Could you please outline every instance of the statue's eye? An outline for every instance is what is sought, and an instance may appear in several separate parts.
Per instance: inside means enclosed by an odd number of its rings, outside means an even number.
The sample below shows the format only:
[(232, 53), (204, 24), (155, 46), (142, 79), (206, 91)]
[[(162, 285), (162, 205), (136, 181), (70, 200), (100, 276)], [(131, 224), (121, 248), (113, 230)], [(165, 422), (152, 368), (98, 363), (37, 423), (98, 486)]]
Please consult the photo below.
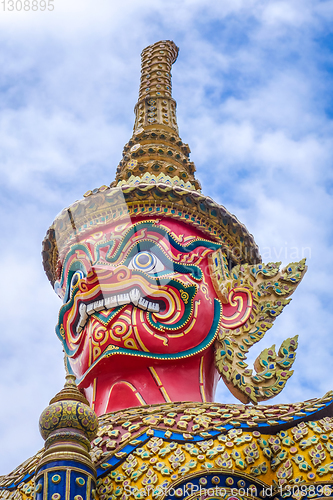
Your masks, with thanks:
[(79, 280), (83, 279), (85, 277), (83, 271), (79, 270), (76, 270), (71, 279), (70, 288), (70, 293), (71, 293), (74, 287), (75, 287)]
[(139, 270), (151, 274), (157, 273), (162, 271), (166, 268), (161, 261), (152, 253), (148, 251), (142, 251), (135, 255), (132, 259), (128, 265), (128, 269)]

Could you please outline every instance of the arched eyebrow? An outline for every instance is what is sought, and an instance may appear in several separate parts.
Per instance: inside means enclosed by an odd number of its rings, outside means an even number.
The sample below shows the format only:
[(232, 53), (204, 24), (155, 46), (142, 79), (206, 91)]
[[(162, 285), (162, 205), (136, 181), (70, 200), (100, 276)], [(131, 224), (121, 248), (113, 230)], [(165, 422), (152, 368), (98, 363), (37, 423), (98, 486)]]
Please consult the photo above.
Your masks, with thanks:
[[(180, 244), (173, 236), (173, 235), (162, 226), (155, 225), (155, 222), (142, 222), (134, 225), (125, 233), (122, 240), (119, 245), (115, 248), (115, 240), (111, 239), (96, 246), (96, 263), (100, 258), (100, 250), (103, 248), (109, 247), (106, 254), (105, 259), (108, 262), (112, 263), (117, 261), (126, 247), (133, 238), (143, 232), (150, 231), (159, 235), (159, 239), (156, 239), (156, 245), (160, 239), (165, 238), (169, 241), (171, 246), (176, 250), (186, 254), (194, 250), (199, 247), (202, 247), (213, 250), (217, 250), (222, 245), (203, 239), (199, 238), (185, 245)], [(145, 238), (149, 238), (147, 234)]]
[[(62, 268), (60, 282), (60, 286), (63, 287), (64, 281), (66, 276), (70, 270), (75, 270), (83, 268), (79, 263), (83, 261), (78, 258), (68, 268), (68, 263), (72, 256), (76, 254), (77, 257), (79, 251), (83, 253), (90, 264), (92, 266), (93, 258), (91, 252), (88, 247), (88, 246), (83, 243), (75, 243), (66, 255), (65, 259), (62, 265)], [(77, 267), (77, 269), (73, 268)]]
[[(119, 260), (124, 261), (128, 254), (124, 253), (127, 249), (129, 253), (133, 254), (133, 248), (137, 245), (137, 252), (154, 245), (162, 251), (161, 256), (168, 260), (169, 268), (173, 268), (170, 272), (174, 271), (187, 274), (191, 274), (197, 280), (202, 279), (202, 273), (199, 267), (195, 265), (177, 263), (169, 257), (163, 249), (162, 243), (163, 239), (167, 240), (171, 248), (186, 255), (187, 254), (200, 247), (213, 250), (217, 250), (221, 245), (202, 238), (198, 238), (187, 244), (183, 245), (178, 241), (174, 237), (165, 227), (156, 225), (155, 221), (151, 222), (144, 221), (135, 224), (127, 230), (119, 243), (119, 235), (115, 238), (111, 238), (107, 241), (97, 244), (95, 248), (91, 249), (85, 243), (77, 243), (73, 245), (67, 254), (62, 267), (62, 272), (59, 286), (63, 287), (65, 279), (72, 266), (67, 268), (69, 260), (74, 254), (78, 255), (78, 252), (82, 252), (92, 267), (98, 264), (101, 260), (101, 250), (106, 249), (105, 261), (112, 264)], [(137, 242), (133, 241), (137, 236)]]

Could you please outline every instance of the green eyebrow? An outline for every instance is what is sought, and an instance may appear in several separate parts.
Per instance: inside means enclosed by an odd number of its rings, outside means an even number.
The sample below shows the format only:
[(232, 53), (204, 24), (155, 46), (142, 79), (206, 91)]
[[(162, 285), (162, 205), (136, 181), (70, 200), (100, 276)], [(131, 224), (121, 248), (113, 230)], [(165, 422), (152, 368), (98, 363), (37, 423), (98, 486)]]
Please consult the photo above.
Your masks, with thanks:
[[(201, 246), (210, 249), (215, 250), (221, 247), (221, 245), (204, 239), (198, 239), (186, 245), (181, 245), (165, 228), (155, 225), (155, 222), (142, 222), (134, 225), (126, 232), (120, 244), (113, 255), (111, 255), (114, 250), (116, 240), (112, 238), (105, 242), (96, 245), (95, 250), (95, 260), (94, 260), (88, 247), (84, 244), (80, 243), (73, 245), (71, 249), (66, 256), (63, 266), (60, 286), (63, 287), (65, 276), (67, 263), (71, 256), (79, 249), (86, 254), (88, 260), (92, 266), (96, 265), (101, 259), (101, 249), (108, 248), (105, 259), (109, 263), (113, 263), (118, 260), (125, 246), (131, 238), (144, 228), (149, 229), (161, 236), (166, 238), (174, 249), (186, 254)], [(168, 264), (174, 271), (192, 275), (197, 280), (202, 280), (202, 271), (198, 266), (181, 264), (175, 262), (170, 259), (165, 254), (158, 246), (158, 242), (150, 240), (148, 235), (147, 239), (136, 243), (136, 249), (134, 246), (124, 260), (128, 264), (128, 259), (136, 253), (143, 250), (150, 250), (152, 245), (154, 245), (154, 251), (160, 259)], [(74, 270), (75, 262), (70, 267), (69, 271)], [(165, 272), (160, 273), (165, 275)]]
[(113, 249), (115, 241), (111, 239), (107, 242), (97, 245), (96, 250), (96, 263), (100, 257), (100, 249), (110, 246), (105, 258), (109, 262), (113, 262), (117, 260), (128, 241), (142, 229), (144, 228), (149, 229), (156, 233), (160, 234), (162, 237), (166, 237), (170, 242), (173, 248), (184, 253), (188, 253), (200, 246), (214, 250), (216, 250), (221, 247), (221, 245), (207, 240), (199, 239), (193, 241), (187, 245), (183, 246), (166, 230), (163, 227), (157, 226), (152, 222), (144, 222), (133, 225), (124, 236), (121, 243), (113, 256), (110, 255)]
[(68, 270), (66, 269), (67, 265), (68, 262), (71, 256), (76, 253), (77, 249), (82, 251), (86, 254), (87, 258), (90, 262), (92, 265), (92, 257), (91, 253), (86, 245), (78, 243), (72, 246), (71, 249), (66, 256), (62, 268), (62, 273), (60, 281), (60, 286), (62, 287), (64, 283), (65, 273), (68, 271), (85, 270), (83, 265), (80, 260), (77, 260), (73, 262), (70, 266)]
[[(145, 222), (133, 225), (124, 236), (122, 241), (115, 253), (111, 256), (115, 241), (113, 240), (100, 244), (96, 248), (96, 264), (100, 257), (100, 250), (110, 245), (110, 247), (106, 254), (105, 259), (108, 263), (113, 263), (118, 260), (124, 248), (127, 244), (129, 240), (144, 228), (150, 229), (155, 233), (159, 234), (169, 240), (172, 247), (177, 250), (187, 254), (200, 246), (214, 250), (218, 249), (221, 245), (202, 239), (198, 239), (184, 246), (182, 245), (162, 227), (158, 226), (151, 222)], [(151, 250), (151, 247), (154, 246), (154, 252), (161, 260), (165, 265), (169, 265), (173, 269), (169, 272), (177, 271), (186, 274), (191, 274), (197, 280), (202, 280), (202, 271), (198, 266), (194, 265), (179, 264), (170, 259), (158, 246), (158, 242), (149, 240), (149, 234), (146, 239), (133, 243), (133, 246), (128, 254), (124, 259), (124, 263), (128, 263), (130, 258), (139, 252), (145, 250)], [(164, 271), (156, 275), (164, 275)]]
[[(124, 264), (128, 265), (132, 258), (137, 254), (142, 251), (149, 251), (153, 253), (157, 256), (166, 267), (169, 268), (154, 274), (154, 276), (162, 276), (166, 274), (174, 272), (174, 271), (186, 274), (192, 274), (196, 280), (202, 280), (202, 271), (198, 266), (192, 265), (180, 264), (170, 259), (159, 247), (156, 243), (148, 240), (144, 240), (140, 242), (136, 242), (129, 252), (124, 260)], [(142, 272), (145, 274), (143, 270), (136, 269), (135, 272)]]

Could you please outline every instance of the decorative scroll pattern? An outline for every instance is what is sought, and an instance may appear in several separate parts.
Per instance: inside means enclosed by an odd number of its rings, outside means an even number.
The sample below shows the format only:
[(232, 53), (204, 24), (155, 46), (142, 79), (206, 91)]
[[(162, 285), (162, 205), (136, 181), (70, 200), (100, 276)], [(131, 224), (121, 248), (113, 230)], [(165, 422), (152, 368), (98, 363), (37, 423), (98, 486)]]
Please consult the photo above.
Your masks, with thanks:
[[(93, 440), (91, 454), (98, 474), (97, 493), (99, 500), (124, 498), (134, 500), (142, 497), (135, 494), (152, 484), (151, 498), (161, 498), (155, 490), (163, 485), (170, 487), (191, 476), (204, 474), (227, 475), (230, 487), (240, 488), (239, 481), (247, 481), (264, 486), (273, 485), (273, 490), (279, 499), (280, 488), (287, 488), (291, 485), (311, 484), (324, 486), (328, 496), (333, 477), (333, 419), (326, 416), (318, 420), (296, 422), (302, 414), (314, 412), (313, 417), (332, 400), (332, 392), (321, 399), (290, 405), (261, 406), (257, 408), (234, 405), (186, 403), (158, 405), (154, 407), (137, 408), (105, 415), (99, 418), (98, 436)], [(19, 467), (11, 474), (0, 478), (0, 498), (15, 500), (32, 500), (34, 490), (33, 475), (40, 453)], [(263, 422), (273, 425), (271, 433), (248, 427), (240, 428), (241, 423), (252, 419), (256, 423)], [(277, 420), (282, 418), (291, 426), (282, 431)], [(184, 431), (185, 426), (186, 431), (181, 438), (172, 432)], [(269, 415), (275, 415), (275, 421), (269, 419)], [(225, 424), (217, 429), (218, 422)]]

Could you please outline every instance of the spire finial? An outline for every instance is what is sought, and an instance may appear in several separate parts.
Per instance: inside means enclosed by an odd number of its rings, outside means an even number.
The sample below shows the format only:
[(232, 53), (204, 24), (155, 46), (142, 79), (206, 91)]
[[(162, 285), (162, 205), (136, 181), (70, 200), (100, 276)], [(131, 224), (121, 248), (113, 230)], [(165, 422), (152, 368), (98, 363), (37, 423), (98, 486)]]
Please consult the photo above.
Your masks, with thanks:
[(96, 470), (90, 455), (91, 442), (96, 436), (98, 428), (98, 420), (94, 410), (89, 407), (89, 403), (76, 386), (74, 375), (67, 373), (64, 387), (50, 402), (49, 406), (41, 413), (39, 424), (40, 432), (45, 442), (43, 453), (36, 470), (35, 479), (37, 500), (59, 500), (63, 498), (73, 498), (81, 500), (92, 500), (92, 492), (96, 487)]
[(124, 148), (123, 157), (117, 168), (116, 181), (111, 185), (120, 187), (125, 184), (137, 184), (141, 182), (174, 184), (192, 190), (200, 190), (200, 183), (194, 178), (195, 166), (189, 159), (190, 149), (188, 145), (182, 142), (179, 136), (176, 115), (176, 102), (172, 99), (171, 84), (171, 66), (176, 61), (178, 54), (178, 49), (172, 41), (164, 40), (147, 47), (142, 52), (141, 81), (138, 101), (135, 107), (135, 120), (133, 136)]
[(158, 124), (170, 127), (178, 133), (178, 129), (176, 117), (176, 103), (172, 98), (171, 69), (172, 64), (176, 61), (178, 54), (178, 49), (173, 41), (166, 40), (157, 42), (144, 49), (141, 54), (141, 80), (139, 94), (139, 100), (135, 108), (136, 117), (134, 127), (134, 132), (147, 125)]

